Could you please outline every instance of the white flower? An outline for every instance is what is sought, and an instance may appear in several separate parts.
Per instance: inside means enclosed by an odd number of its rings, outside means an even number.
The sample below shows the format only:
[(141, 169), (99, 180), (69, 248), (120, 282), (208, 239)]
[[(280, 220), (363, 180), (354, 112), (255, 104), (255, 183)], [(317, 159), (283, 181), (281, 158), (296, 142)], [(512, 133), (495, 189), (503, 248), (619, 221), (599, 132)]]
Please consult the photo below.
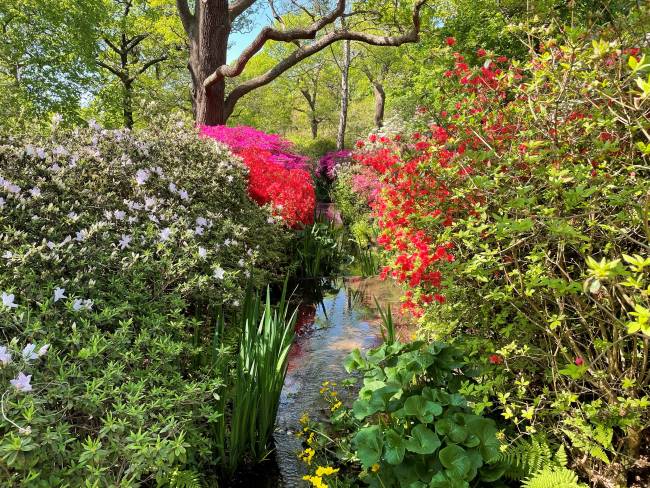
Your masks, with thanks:
[(55, 248), (56, 244), (52, 241), (47, 241), (46, 246), (51, 250)]
[(34, 352), (35, 346), (34, 344), (30, 343), (25, 346), (25, 347), (22, 352), (22, 356), (25, 361), (28, 362), (30, 361), (38, 358), (38, 354)]
[(132, 237), (130, 235), (126, 235), (122, 234), (121, 238), (118, 244), (122, 250), (123, 250), (129, 247), (130, 242), (132, 241)]
[(173, 183), (169, 183), (169, 185), (168, 187), (170, 192), (175, 193), (176, 193), (177, 189), (177, 186)]
[(185, 190), (180, 190), (178, 193), (181, 199), (184, 200), (188, 200), (189, 198), (188, 192)]
[(18, 305), (14, 303), (15, 298), (15, 294), (8, 294), (4, 291), (1, 296), (3, 306), (7, 307), (8, 308), (16, 308), (19, 306)]
[(54, 291), (54, 302), (56, 302), (61, 299), (68, 298), (65, 294), (65, 288), (57, 287), (56, 287)]
[(141, 169), (136, 172), (136, 174), (135, 178), (138, 185), (142, 185), (147, 181), (150, 176), (150, 172), (146, 170), (142, 169)]
[(84, 308), (85, 308), (89, 311), (91, 311), (94, 304), (94, 302), (90, 299), (86, 299), (83, 304)]
[(197, 226), (204, 227), (206, 227), (208, 224), (208, 220), (203, 217), (198, 217), (196, 220), (196, 222)]
[(6, 259), (11, 259), (13, 257), (13, 253), (10, 251), (6, 251), (3, 255), (2, 257)]
[(4, 207), (5, 205), (5, 199), (2, 197), (0, 197), (0, 209)]
[(244, 259), (240, 259), (238, 262), (238, 264), (241, 268), (242, 267), (246, 264), (245, 263)]
[(118, 220), (124, 220), (126, 213), (125, 212), (120, 210), (116, 210), (114, 213), (115, 218)]
[(161, 242), (166, 241), (168, 240), (171, 234), (171, 229), (167, 227), (160, 231), (159, 238)]
[(221, 267), (217, 267), (214, 271), (214, 276), (216, 279), (223, 280), (225, 274), (225, 270), (222, 268)]
[(78, 216), (78, 214), (76, 212), (72, 211), (67, 214), (68, 218), (69, 218), (73, 220), (77, 220)]
[(18, 390), (24, 392), (28, 392), (32, 390), (32, 386), (30, 383), (31, 379), (31, 375), (25, 375), (24, 373), (20, 372), (16, 378), (10, 381), (11, 385), (15, 387)]
[(59, 172), (61, 170), (61, 166), (57, 163), (54, 163), (50, 168), (51, 171), (55, 173)]
[(41, 357), (45, 355), (48, 351), (50, 346), (50, 344), (46, 344), (39, 348), (39, 349), (37, 353), (39, 357)]
[(2, 365), (6, 365), (10, 363), (12, 359), (11, 355), (6, 346), (0, 346), (0, 362)]
[(47, 158), (46, 157), (46, 153), (44, 149), (42, 148), (37, 148), (36, 150), (36, 154), (38, 158), (43, 159)]
[(36, 198), (40, 196), (41, 194), (41, 190), (37, 187), (35, 187), (29, 190), (29, 191), (33, 198)]
[(74, 311), (78, 311), (82, 309), (83, 307), (83, 300), (81, 299), (75, 299), (72, 307)]
[(159, 223), (159, 221), (158, 217), (154, 214), (149, 214), (148, 217), (150, 220), (151, 221), (155, 223)]
[(205, 258), (207, 255), (207, 250), (204, 248), (199, 246), (198, 251), (198, 253), (201, 258)]
[(76, 235), (75, 240), (81, 242), (85, 241), (88, 237), (88, 232), (86, 229), (82, 229), (81, 231), (76, 232)]
[(197, 226), (194, 231), (194, 234), (197, 235), (203, 235), (204, 233), (204, 228), (200, 226)]
[(110, 221), (112, 219), (113, 215), (113, 213), (109, 210), (105, 210), (104, 213), (105, 218)]
[(155, 206), (156, 204), (156, 198), (154, 197), (146, 197), (145, 200), (145, 208), (149, 208)]

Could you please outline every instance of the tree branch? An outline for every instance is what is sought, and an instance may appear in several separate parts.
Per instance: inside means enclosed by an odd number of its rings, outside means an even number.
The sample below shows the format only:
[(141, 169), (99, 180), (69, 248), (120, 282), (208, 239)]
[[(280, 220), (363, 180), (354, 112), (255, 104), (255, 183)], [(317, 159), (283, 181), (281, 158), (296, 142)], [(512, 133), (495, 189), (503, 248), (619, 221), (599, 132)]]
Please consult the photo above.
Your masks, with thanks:
[(121, 56), (123, 54), (121, 49), (119, 48), (114, 44), (113, 44), (111, 40), (105, 37), (106, 38), (103, 38), (104, 41), (109, 47), (111, 49), (116, 53)]
[(136, 77), (141, 74), (142, 74), (148, 69), (156, 64), (160, 63), (167, 60), (168, 59), (168, 55), (162, 55), (162, 56), (150, 60), (145, 63), (138, 71)]
[[(377, 46), (395, 46), (419, 41), (420, 23), (420, 11), (428, 0), (418, 0), (413, 7), (412, 16), (412, 26), (409, 32), (398, 36), (382, 36), (360, 32), (341, 30), (336, 30), (324, 36), (312, 43), (297, 49), (264, 74), (243, 82), (232, 90), (225, 102), (226, 117), (231, 113), (238, 100), (251, 91), (267, 84), (304, 59), (318, 52), (337, 41), (344, 40), (356, 41)], [(220, 76), (231, 76), (230, 72), (235, 72), (241, 57), (241, 55), (233, 67), (224, 65), (205, 81), (204, 88), (218, 80)], [(231, 75), (236, 77), (239, 73)], [(339, 0), (339, 4), (345, 4)], [(242, 55), (246, 54), (246, 50)]]
[(338, 0), (337, 7), (326, 15), (304, 28), (300, 28), (283, 31), (269, 27), (265, 27), (258, 35), (254, 41), (247, 47), (232, 65), (223, 65), (220, 67), (204, 81), (204, 88), (208, 88), (226, 77), (235, 77), (241, 74), (249, 60), (258, 52), (263, 48), (267, 41), (293, 42), (302, 39), (315, 39), (318, 32), (326, 26), (332, 23), (345, 12), (346, 0)]
[(229, 7), (229, 11), (230, 19), (231, 23), (239, 16), (255, 3), (258, 0), (235, 0)]
[(149, 36), (149, 34), (141, 34), (134, 37), (129, 40), (128, 41), (124, 49), (128, 52), (134, 49), (135, 47)]
[(185, 31), (190, 38), (194, 29), (195, 21), (195, 17), (191, 12), (187, 0), (176, 0), (176, 4), (179, 15)]
[(98, 66), (99, 66), (109, 71), (121, 79), (125, 76), (124, 75), (120, 70), (101, 61), (97, 60), (96, 62)]

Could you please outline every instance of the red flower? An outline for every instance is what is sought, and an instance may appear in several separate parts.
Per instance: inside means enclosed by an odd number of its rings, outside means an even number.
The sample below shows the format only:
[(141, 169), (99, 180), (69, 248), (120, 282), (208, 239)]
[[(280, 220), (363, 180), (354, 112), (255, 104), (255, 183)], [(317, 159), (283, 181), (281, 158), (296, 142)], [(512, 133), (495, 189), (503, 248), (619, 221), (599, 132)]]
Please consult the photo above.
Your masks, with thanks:
[(356, 147), (358, 148), (362, 148), (366, 145), (365, 144), (363, 141), (359, 140), (356, 143)]
[(377, 136), (375, 134), (371, 134), (369, 137), (369, 141), (373, 143), (377, 141)]
[(486, 50), (481, 48), (477, 50), (477, 56), (482, 57), (486, 56), (487, 52), (485, 51)]
[(499, 365), (503, 363), (503, 359), (500, 355), (496, 354), (492, 354), (488, 356), (488, 359), (490, 363), (495, 365)]
[(445, 41), (448, 46), (452, 46), (456, 44), (456, 42), (455, 38), (451, 37), (447, 37)]
[(577, 357), (574, 361), (577, 366), (582, 366), (584, 363), (584, 359), (581, 357)]

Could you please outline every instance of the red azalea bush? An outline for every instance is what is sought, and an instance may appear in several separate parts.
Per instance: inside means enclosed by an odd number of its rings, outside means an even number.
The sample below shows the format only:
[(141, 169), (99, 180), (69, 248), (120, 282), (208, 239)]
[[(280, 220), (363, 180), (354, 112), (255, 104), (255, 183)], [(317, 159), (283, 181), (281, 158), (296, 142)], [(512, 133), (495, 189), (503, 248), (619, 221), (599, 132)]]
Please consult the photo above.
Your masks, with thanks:
[(313, 223), (316, 200), (315, 190), (311, 176), (307, 169), (307, 158), (291, 152), (292, 144), (278, 135), (265, 133), (249, 127), (204, 126), (200, 128), (202, 135), (216, 140), (229, 146), (233, 152), (241, 157), (249, 168), (249, 195), (260, 205), (270, 204), (289, 226), (295, 228)]
[(451, 329), (473, 343), (485, 363), (499, 369), (472, 392), (485, 397), (480, 409), (490, 408), (512, 422), (513, 436), (544, 430), (569, 447), (576, 460), (575, 467), (589, 478), (603, 480), (602, 486), (627, 486), (649, 439), (650, 373), (648, 347), (650, 336), (650, 258), (650, 185), (650, 85), (647, 81), (650, 63), (640, 50), (622, 47), (619, 41), (592, 41), (587, 36), (562, 44), (562, 40), (541, 41), (527, 63), (514, 63), (483, 50), (481, 66), (470, 67), (457, 52), (448, 58), (450, 66), (442, 78), (442, 109), (420, 113), (400, 138), (374, 135), (358, 144), (355, 160), (380, 174), (381, 190), (373, 206), (380, 233), (378, 240), (391, 263), (381, 273), (405, 284), (404, 306), (422, 319), (423, 331), (435, 334)]

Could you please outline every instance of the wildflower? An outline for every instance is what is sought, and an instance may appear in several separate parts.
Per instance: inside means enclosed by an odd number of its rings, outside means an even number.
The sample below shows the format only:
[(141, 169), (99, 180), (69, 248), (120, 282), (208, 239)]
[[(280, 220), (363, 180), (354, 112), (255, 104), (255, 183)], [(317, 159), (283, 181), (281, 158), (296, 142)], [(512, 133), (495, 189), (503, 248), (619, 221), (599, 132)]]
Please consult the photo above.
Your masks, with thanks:
[(5, 199), (2, 197), (0, 197), (0, 209), (4, 207), (5, 205)]
[(25, 361), (28, 362), (38, 358), (38, 354), (34, 352), (35, 346), (34, 344), (30, 343), (25, 346), (25, 347), (22, 352), (22, 356)]
[(8, 294), (4, 291), (1, 296), (3, 306), (9, 308), (16, 308), (19, 306), (18, 305), (14, 303), (15, 298), (15, 294)]
[(50, 345), (51, 344), (46, 344), (42, 346), (41, 346), (37, 352), (38, 357), (42, 357), (43, 356), (48, 352)]
[(456, 43), (456, 41), (454, 37), (447, 37), (445, 40), (446, 44), (449, 46), (454, 46)]
[(178, 193), (179, 197), (183, 200), (189, 200), (189, 195), (187, 191), (185, 190), (180, 190)]
[(74, 311), (78, 311), (82, 309), (83, 307), (83, 300), (81, 299), (75, 299), (72, 307)]
[(204, 248), (200, 246), (199, 245), (198, 251), (199, 257), (204, 258), (207, 256), (207, 250)]
[(125, 211), (117, 210), (114, 213), (115, 219), (118, 220), (124, 220), (124, 219), (126, 215)]
[(26, 375), (20, 371), (15, 379), (10, 380), (11, 385), (15, 387), (18, 391), (27, 392), (32, 391), (32, 386), (30, 383), (31, 379), (31, 375)]
[(54, 297), (53, 301), (56, 302), (59, 300), (67, 297), (65, 294), (65, 288), (57, 287), (56, 287), (54, 291)]
[(40, 196), (41, 194), (41, 190), (37, 187), (35, 187), (29, 190), (29, 191), (33, 198), (36, 198)]
[(314, 488), (328, 488), (328, 485), (322, 481), (322, 477), (318, 476), (314, 476), (306, 475), (304, 477), (303, 475), (303, 480), (309, 481)]
[(330, 466), (325, 467), (321, 466), (319, 466), (316, 471), (315, 474), (320, 477), (325, 476), (331, 475), (336, 473), (339, 472), (339, 468), (334, 468)]
[(489, 361), (491, 364), (498, 365), (503, 363), (503, 359), (500, 355), (496, 354), (492, 354), (488, 356)]
[(304, 425), (308, 423), (309, 421), (309, 416), (305, 411), (300, 418), (299, 421), (299, 422)]
[(374, 463), (371, 467), (371, 471), (374, 473), (378, 472), (380, 469), (380, 465), (376, 463)]
[(3, 366), (8, 364), (10, 363), (12, 359), (11, 354), (8, 350), (6, 346), (0, 346), (0, 362)]
[(309, 447), (300, 453), (299, 458), (304, 462), (309, 465), (310, 465), (313, 458), (315, 454), (315, 450), (313, 448)]
[(123, 250), (129, 247), (130, 242), (132, 241), (132, 237), (129, 235), (122, 234), (121, 238), (118, 243), (118, 246), (119, 244), (121, 250)]
[(214, 276), (216, 279), (223, 280), (225, 274), (225, 270), (222, 268), (221, 267), (217, 267), (214, 271)]
[(204, 228), (200, 226), (197, 226), (194, 231), (194, 234), (197, 235), (202, 236), (204, 233)]
[(171, 229), (167, 227), (163, 229), (162, 229), (159, 234), (159, 238), (160, 242), (163, 242), (168, 240), (171, 234)]
[(176, 193), (177, 191), (177, 185), (172, 182), (170, 182), (168, 186), (169, 191), (173, 193)]
[(201, 227), (205, 227), (208, 226), (208, 220), (203, 217), (198, 217), (196, 220), (196, 225)]
[(574, 361), (577, 366), (582, 366), (584, 363), (584, 359), (582, 357), (578, 357), (574, 359), (576, 360)]
[(340, 401), (338, 401), (332, 405), (331, 410), (333, 412), (340, 408), (342, 406), (342, 402)]
[(486, 56), (487, 53), (485, 49), (481, 48), (477, 50), (477, 55), (478, 57), (482, 57)]

